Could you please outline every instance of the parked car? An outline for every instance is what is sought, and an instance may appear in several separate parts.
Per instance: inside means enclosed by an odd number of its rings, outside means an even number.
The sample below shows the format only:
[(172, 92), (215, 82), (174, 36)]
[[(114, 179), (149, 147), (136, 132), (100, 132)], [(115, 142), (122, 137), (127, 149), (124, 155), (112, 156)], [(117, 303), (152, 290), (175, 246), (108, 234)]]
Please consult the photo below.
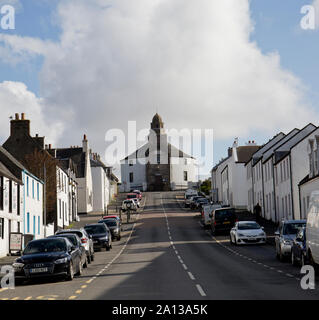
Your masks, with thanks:
[(318, 229), (319, 223), (319, 191), (314, 191), (311, 195), (309, 208), (307, 217), (306, 232), (306, 242), (307, 254), (310, 264), (316, 267), (319, 263), (319, 227)]
[(112, 247), (112, 236), (110, 231), (107, 226), (103, 223), (102, 224), (96, 223), (98, 224), (91, 224), (87, 225), (84, 227), (88, 234), (92, 236), (93, 243), (95, 251), (96, 249), (100, 250), (105, 247), (106, 251), (109, 251)]
[(204, 228), (206, 228), (210, 227), (211, 221), (211, 213), (216, 209), (221, 208), (221, 205), (217, 204), (207, 204), (209, 205), (204, 205), (202, 208), (202, 217), (201, 217)]
[(214, 210), (211, 215), (211, 230), (213, 235), (214, 235), (218, 232), (230, 232), (230, 231), (234, 226), (236, 222), (237, 218), (234, 208), (220, 208)]
[(301, 228), (305, 227), (306, 223), (306, 220), (287, 220), (281, 222), (278, 229), (275, 233), (275, 235), (276, 257), (282, 261), (287, 257), (290, 257), (291, 253), (291, 250), (292, 246), (297, 234)]
[(137, 206), (134, 200), (132, 199), (128, 199), (130, 200), (125, 200), (122, 202), (122, 206), (121, 210), (124, 212), (128, 211), (126, 210), (137, 211)]
[(266, 242), (266, 233), (265, 233), (263, 228), (259, 224), (254, 221), (239, 221), (241, 222), (236, 222), (234, 227), (231, 229), (230, 234), (230, 243), (233, 244), (237, 245), (244, 244), (265, 244)]
[(196, 197), (198, 196), (197, 192), (196, 194), (192, 194), (186, 195), (185, 202), (185, 207), (190, 207), (191, 204), (195, 196)]
[(111, 232), (112, 240), (116, 239), (119, 241), (121, 238), (121, 229), (119, 221), (116, 219), (103, 219), (99, 221), (99, 223), (103, 223), (108, 227)]
[(135, 193), (140, 201), (142, 198), (142, 192), (138, 190), (133, 190), (132, 193)]
[(79, 228), (81, 229), (67, 229), (59, 230), (55, 233), (56, 235), (60, 234), (64, 234), (69, 233), (78, 235), (81, 240), (81, 243), (84, 247), (86, 251), (88, 263), (90, 264), (93, 260), (94, 262), (94, 248), (92, 239), (88, 234), (84, 228)]
[(184, 194), (184, 198), (186, 201), (187, 197), (194, 196), (198, 195), (198, 194), (197, 190), (193, 189), (187, 189)]
[(119, 222), (121, 229), (121, 231), (123, 231), (122, 226), (122, 222), (119, 216), (115, 215), (107, 215), (109, 216), (104, 216), (102, 219), (102, 220), (107, 219), (115, 219)]
[(201, 199), (207, 199), (204, 197), (200, 196), (197, 196), (193, 197), (190, 203), (190, 208), (191, 210), (195, 210), (197, 205), (197, 202)]
[(210, 203), (209, 199), (205, 198), (201, 198), (203, 199), (199, 199), (196, 201), (195, 208), (196, 210), (201, 212), (203, 206), (205, 205), (209, 205)]
[(136, 193), (128, 193), (126, 198), (127, 200), (132, 199), (137, 199), (138, 202), (139, 200), (139, 199)]
[(63, 277), (67, 280), (73, 280), (75, 274), (81, 275), (82, 271), (81, 252), (78, 247), (73, 246), (71, 242), (66, 238), (45, 238), (47, 239), (34, 240), (28, 243), (28, 244), (24, 250), (21, 257), (16, 259), (13, 265), (15, 273), (15, 278), (18, 283), (27, 280), (38, 278), (58, 276)]
[(298, 233), (295, 240), (293, 242), (291, 252), (291, 261), (292, 265), (298, 265), (302, 266), (306, 264), (308, 261), (307, 251), (306, 242), (306, 228), (302, 228)]
[(75, 234), (65, 233), (67, 234), (65, 234), (54, 235), (47, 238), (57, 238), (59, 237), (66, 238), (71, 242), (73, 246), (78, 248), (80, 250), (81, 254), (81, 259), (83, 268), (87, 268), (88, 266), (88, 261), (85, 248), (84, 247), (81, 242), (81, 239)]

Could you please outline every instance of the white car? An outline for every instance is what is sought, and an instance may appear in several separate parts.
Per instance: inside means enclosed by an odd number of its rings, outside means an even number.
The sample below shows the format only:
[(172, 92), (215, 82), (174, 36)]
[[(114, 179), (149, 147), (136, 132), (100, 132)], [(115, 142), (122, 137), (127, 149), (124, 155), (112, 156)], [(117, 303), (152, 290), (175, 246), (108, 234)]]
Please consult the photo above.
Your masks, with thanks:
[(230, 240), (231, 244), (237, 244), (235, 245), (246, 244), (265, 244), (266, 242), (266, 233), (265, 233), (263, 228), (259, 224), (254, 221), (239, 221), (241, 222), (236, 222), (235, 226), (231, 229), (230, 234)]
[(132, 211), (137, 211), (137, 206), (134, 200), (132, 199), (126, 199), (128, 200), (124, 200), (122, 204), (122, 211), (124, 212), (128, 210), (128, 209)]

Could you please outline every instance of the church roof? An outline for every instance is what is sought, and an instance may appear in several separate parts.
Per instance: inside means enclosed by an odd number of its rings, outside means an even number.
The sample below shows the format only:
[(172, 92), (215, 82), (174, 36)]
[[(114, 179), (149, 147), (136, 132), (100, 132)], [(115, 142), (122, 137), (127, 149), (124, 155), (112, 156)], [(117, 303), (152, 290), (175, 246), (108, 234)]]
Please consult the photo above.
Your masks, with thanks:
[[(128, 156), (124, 159), (122, 160), (135, 159), (140, 158), (144, 158), (148, 157), (149, 153), (149, 143), (146, 143), (146, 144), (142, 146), (134, 152)], [(187, 154), (180, 150), (174, 146), (172, 144), (168, 143), (168, 147), (170, 156), (178, 157), (183, 158), (189, 158), (194, 159), (194, 157)]]

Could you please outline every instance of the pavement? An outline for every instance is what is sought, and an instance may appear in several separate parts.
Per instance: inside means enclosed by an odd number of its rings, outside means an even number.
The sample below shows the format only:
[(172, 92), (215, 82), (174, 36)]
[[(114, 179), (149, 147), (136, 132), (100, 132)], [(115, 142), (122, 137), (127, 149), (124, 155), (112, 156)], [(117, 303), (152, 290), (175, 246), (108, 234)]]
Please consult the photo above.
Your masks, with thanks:
[[(114, 243), (111, 252), (97, 252), (95, 261), (84, 271), (83, 275), (75, 278), (72, 282), (58, 281), (45, 281), (27, 283), (12, 290), (0, 290), (0, 300), (139, 300), (213, 300), (274, 299), (278, 300), (287, 299), (299, 300), (306, 299), (319, 299), (318, 290), (302, 290), (300, 284), (301, 279), (300, 268), (292, 266), (290, 262), (282, 263), (276, 259), (274, 247), (270, 245), (258, 245), (234, 246), (230, 244), (228, 235), (213, 236), (199, 224), (198, 213), (183, 210), (174, 192), (155, 192), (143, 194), (146, 200), (144, 207), (139, 213), (134, 223), (125, 225), (122, 240)], [(97, 217), (90, 219), (93, 222)]]

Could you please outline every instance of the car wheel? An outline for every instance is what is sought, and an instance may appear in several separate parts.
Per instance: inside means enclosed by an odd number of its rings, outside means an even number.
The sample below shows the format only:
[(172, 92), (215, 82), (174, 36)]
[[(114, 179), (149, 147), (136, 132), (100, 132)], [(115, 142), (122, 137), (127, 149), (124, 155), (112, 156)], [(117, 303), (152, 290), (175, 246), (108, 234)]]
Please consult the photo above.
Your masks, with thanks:
[(74, 277), (74, 269), (72, 261), (70, 263), (68, 274), (66, 279), (69, 281), (72, 281)]
[(15, 279), (15, 286), (21, 286), (24, 282), (24, 280), (22, 279)]
[(293, 266), (296, 266), (297, 264), (294, 253), (293, 252), (292, 250), (291, 257), (291, 262)]
[(94, 255), (94, 253), (92, 253), (91, 258), (91, 262), (93, 262), (95, 258)]
[(91, 262), (91, 257), (90, 252), (87, 256), (87, 261), (89, 265)]
[(233, 245), (234, 244), (232, 238), (231, 234), (230, 236), (230, 244)]
[(88, 258), (86, 255), (85, 260), (83, 266), (84, 268), (88, 268)]
[(121, 240), (121, 236), (120, 234), (117, 238), (118, 242), (119, 241)]
[(81, 260), (79, 262), (77, 275), (80, 276), (81, 276), (83, 272), (83, 268)]
[(234, 244), (237, 246), (238, 245), (236, 235), (235, 238)]
[(284, 261), (284, 257), (282, 253), (281, 248), (278, 250), (280, 250), (279, 253), (279, 259), (282, 263)]
[(304, 254), (302, 254), (300, 264), (302, 267), (305, 265), (305, 259)]

